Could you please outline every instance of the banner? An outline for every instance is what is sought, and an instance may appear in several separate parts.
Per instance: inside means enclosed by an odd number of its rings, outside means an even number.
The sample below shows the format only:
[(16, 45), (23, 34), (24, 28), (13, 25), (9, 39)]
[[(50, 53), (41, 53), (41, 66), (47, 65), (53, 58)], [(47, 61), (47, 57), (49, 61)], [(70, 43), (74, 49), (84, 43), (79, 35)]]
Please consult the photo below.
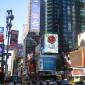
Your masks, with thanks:
[(4, 27), (0, 27), (0, 42), (4, 42)]
[[(31, 21), (30, 26), (31, 26), (30, 30), (37, 32), (40, 31), (40, 0), (32, 0), (31, 9)], [(36, 9), (36, 10), (35, 11), (35, 9)]]
[(44, 46), (43, 53), (58, 53), (58, 34), (45, 34), (44, 39)]
[(10, 42), (10, 46), (17, 46), (18, 42), (18, 33), (20, 33), (16, 30), (11, 30), (11, 35)]

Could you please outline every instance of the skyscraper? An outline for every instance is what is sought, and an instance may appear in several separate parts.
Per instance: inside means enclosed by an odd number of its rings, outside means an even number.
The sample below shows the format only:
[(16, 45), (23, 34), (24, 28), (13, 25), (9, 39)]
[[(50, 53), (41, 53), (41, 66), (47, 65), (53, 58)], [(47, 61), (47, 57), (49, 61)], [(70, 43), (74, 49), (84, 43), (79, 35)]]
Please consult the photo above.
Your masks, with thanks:
[[(40, 30), (42, 30), (44, 29), (45, 32), (56, 33), (59, 35), (59, 51), (62, 52), (70, 51), (76, 47), (77, 46), (76, 29), (75, 31), (76, 26), (75, 11), (75, 1), (73, 0), (60, 0), (62, 1), (58, 0), (44, 0), (43, 3), (44, 1), (44, 6), (42, 3), (41, 5), (41, 16), (42, 14), (42, 12), (44, 12), (43, 15), (45, 15), (40, 17), (46, 18), (43, 20), (44, 24), (43, 25), (44, 28)], [(42, 18), (40, 19), (41, 21), (42, 22)], [(42, 23), (41, 24), (41, 28), (42, 28)], [(43, 5), (43, 9), (42, 6), (42, 4)]]
[(78, 46), (80, 47), (85, 46), (85, 43), (84, 45), (85, 41), (85, 37), (84, 39), (85, 33), (85, 0), (76, 0), (76, 28), (78, 36)]

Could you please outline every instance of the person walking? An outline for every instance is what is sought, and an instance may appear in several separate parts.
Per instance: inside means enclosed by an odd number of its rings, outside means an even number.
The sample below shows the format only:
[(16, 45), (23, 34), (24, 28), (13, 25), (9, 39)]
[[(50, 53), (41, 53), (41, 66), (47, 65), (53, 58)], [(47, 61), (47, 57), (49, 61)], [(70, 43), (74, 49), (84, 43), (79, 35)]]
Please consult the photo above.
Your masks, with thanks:
[(14, 85), (14, 84), (12, 77), (9, 81), (8, 85)]
[(48, 80), (46, 85), (49, 85), (49, 81)]
[(5, 82), (1, 85), (8, 85), (8, 81), (6, 80), (3, 81)]

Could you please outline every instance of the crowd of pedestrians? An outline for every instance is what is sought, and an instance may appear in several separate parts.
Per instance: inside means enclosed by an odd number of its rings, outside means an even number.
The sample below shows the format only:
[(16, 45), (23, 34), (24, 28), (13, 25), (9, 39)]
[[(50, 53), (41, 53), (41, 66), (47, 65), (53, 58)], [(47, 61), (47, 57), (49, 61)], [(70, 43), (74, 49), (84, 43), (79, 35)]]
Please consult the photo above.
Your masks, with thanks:
[(21, 82), (18, 81), (16, 82), (13, 81), (13, 77), (7, 77), (9, 78), (5, 79), (2, 85), (21, 85)]

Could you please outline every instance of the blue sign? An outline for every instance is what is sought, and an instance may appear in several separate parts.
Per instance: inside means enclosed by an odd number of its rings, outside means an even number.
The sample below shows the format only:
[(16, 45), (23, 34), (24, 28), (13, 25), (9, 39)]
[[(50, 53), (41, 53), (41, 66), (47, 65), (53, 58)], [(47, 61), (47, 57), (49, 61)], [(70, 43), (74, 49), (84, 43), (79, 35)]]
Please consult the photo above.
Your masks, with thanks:
[(43, 70), (56, 70), (56, 57), (41, 57), (43, 61)]
[(0, 54), (2, 52), (2, 48), (0, 46)]
[(4, 33), (4, 27), (0, 27), (0, 33)]

